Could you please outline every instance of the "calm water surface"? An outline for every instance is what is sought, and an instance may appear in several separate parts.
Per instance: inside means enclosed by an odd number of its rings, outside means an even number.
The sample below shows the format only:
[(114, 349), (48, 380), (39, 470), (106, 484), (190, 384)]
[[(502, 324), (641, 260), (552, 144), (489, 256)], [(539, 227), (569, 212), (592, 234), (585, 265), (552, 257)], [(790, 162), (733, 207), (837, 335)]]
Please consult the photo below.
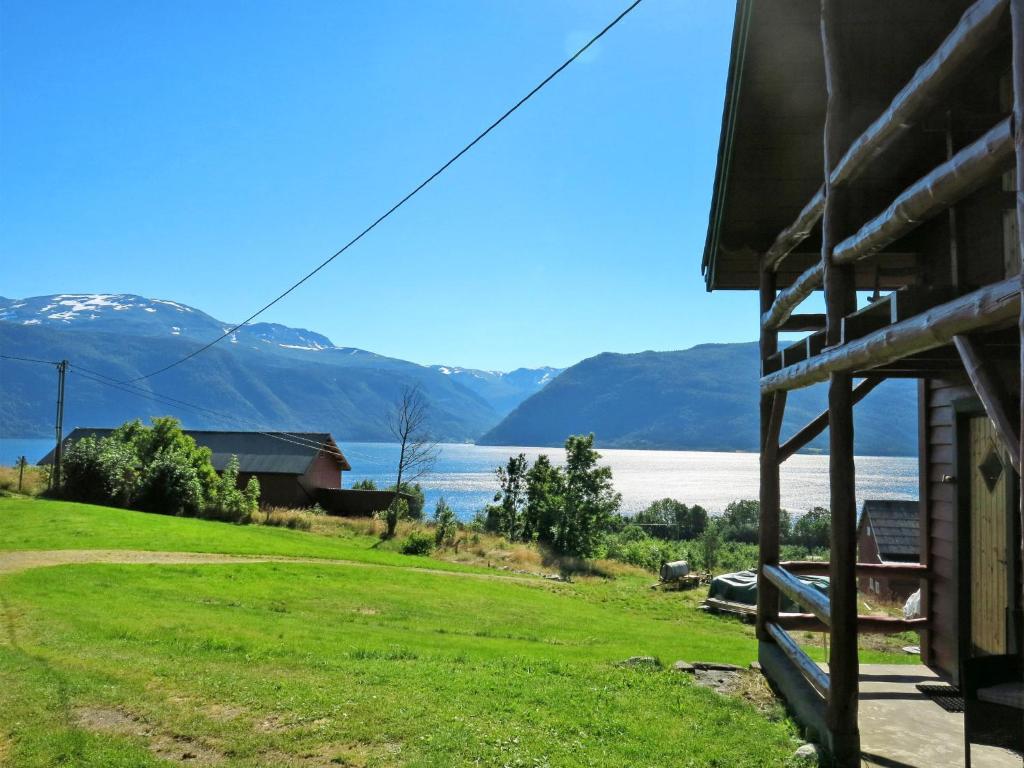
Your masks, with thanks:
[[(612, 467), (615, 487), (623, 495), (623, 512), (636, 512), (657, 498), (672, 497), (689, 504), (700, 504), (713, 512), (721, 512), (731, 500), (758, 497), (758, 458), (756, 454), (685, 451), (649, 451), (602, 449), (602, 462)], [(444, 444), (435, 470), (420, 481), (427, 495), (428, 514), (441, 494), (464, 520), (491, 501), (497, 488), (493, 468), (522, 451), (531, 461), (543, 452), (560, 464), (564, 451), (554, 448), (477, 446), (460, 444)], [(858, 506), (865, 499), (916, 499), (919, 492), (916, 458), (862, 457), (856, 457)], [(782, 506), (799, 513), (815, 505), (828, 506), (827, 456), (795, 455), (782, 465)], [(342, 449), (354, 469), (343, 478), (346, 487), (361, 479), (372, 479), (381, 486), (393, 482), (398, 445), (382, 443), (342, 443)], [(53, 446), (50, 440), (0, 439), (0, 464), (11, 465), (20, 454), (35, 462)]]

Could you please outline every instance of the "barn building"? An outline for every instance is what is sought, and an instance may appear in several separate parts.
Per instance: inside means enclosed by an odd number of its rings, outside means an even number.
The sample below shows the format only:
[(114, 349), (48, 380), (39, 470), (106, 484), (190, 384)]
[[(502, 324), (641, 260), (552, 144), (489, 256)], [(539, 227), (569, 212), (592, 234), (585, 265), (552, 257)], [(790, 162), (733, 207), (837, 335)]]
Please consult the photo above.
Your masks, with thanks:
[[(836, 766), (861, 766), (863, 744), (890, 725), (882, 718), (858, 720), (859, 709), (879, 704), (859, 695), (864, 683), (858, 655), (858, 633), (919, 631), (923, 670), (955, 685), (966, 710), (955, 726), (964, 734), (961, 755), (970, 764), (972, 744), (1024, 749), (1021, 487), (1021, 320), (1024, 205), (1024, 0), (738, 0), (712, 203), (702, 269), (707, 289), (759, 292), (761, 453), (758, 635), (761, 666), (807, 728), (816, 732)], [(918, 380), (919, 506), (919, 563), (858, 561), (853, 417), (855, 405), (883, 380), (898, 377)], [(779, 562), (780, 464), (828, 429), (831, 562)], [(907, 619), (858, 614), (858, 577), (916, 580), (922, 587), (922, 618)], [(788, 391), (816, 384), (828, 387), (828, 410), (794, 431), (782, 430)], [(829, 634), (830, 659), (825, 669), (812, 661), (790, 633), (809, 629)], [(939, 765), (905, 753), (915, 724), (908, 722), (894, 743), (905, 755), (878, 765)], [(795, 574), (817, 572), (831, 576), (828, 600), (807, 589)], [(915, 742), (920, 754), (947, 735), (936, 727)], [(780, 593), (803, 607), (797, 615), (779, 612)]]
[[(918, 501), (891, 500), (866, 500), (862, 507), (858, 527), (858, 563), (882, 564), (887, 563), (918, 564), (920, 555), (920, 505)], [(920, 580), (912, 577), (892, 576), (882, 573), (860, 575), (858, 579), (860, 591), (891, 601), (903, 602), (920, 587)]]
[[(342, 489), (344, 472), (351, 470), (351, 466), (330, 433), (227, 431), (182, 430), (198, 444), (211, 450), (211, 462), (217, 472), (222, 472), (233, 455), (239, 462), (239, 484), (242, 488), (252, 476), (260, 482), (260, 506), (270, 507), (307, 508), (319, 503), (328, 513), (353, 516), (366, 515), (387, 508), (394, 496), (391, 492)], [(114, 430), (97, 428), (76, 428), (64, 440), (65, 449), (72, 443), (86, 436), (101, 437), (109, 435)], [(52, 451), (38, 463), (49, 464), (53, 460)]]

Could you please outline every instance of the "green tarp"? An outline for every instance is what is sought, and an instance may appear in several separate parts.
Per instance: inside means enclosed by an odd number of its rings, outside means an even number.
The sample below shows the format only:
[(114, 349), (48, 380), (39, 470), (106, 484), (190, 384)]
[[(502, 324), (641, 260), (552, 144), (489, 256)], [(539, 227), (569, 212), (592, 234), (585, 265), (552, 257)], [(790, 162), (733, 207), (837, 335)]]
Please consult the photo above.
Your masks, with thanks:
[[(721, 575), (714, 578), (710, 584), (708, 596), (712, 598), (716, 598), (749, 605), (757, 605), (757, 582), (755, 573), (750, 570)], [(813, 587), (823, 594), (827, 596), (829, 589), (829, 578), (824, 576), (799, 576), (801, 581)], [(780, 603), (780, 610), (784, 612), (798, 612), (802, 610), (786, 597), (782, 595)]]

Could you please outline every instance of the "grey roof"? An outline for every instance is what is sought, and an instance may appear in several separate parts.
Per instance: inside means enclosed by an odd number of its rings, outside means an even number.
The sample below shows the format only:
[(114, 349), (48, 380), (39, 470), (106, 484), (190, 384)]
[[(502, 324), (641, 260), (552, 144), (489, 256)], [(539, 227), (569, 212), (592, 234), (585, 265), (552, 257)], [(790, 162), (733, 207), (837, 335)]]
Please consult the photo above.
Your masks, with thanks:
[(917, 560), (919, 556), (919, 536), (920, 506), (917, 500), (865, 500), (862, 510), (861, 525), (870, 525), (881, 559), (898, 561)]
[[(237, 456), (240, 472), (247, 473), (300, 475), (305, 473), (322, 448), (326, 452), (336, 458), (340, 470), (351, 470), (350, 465), (329, 433), (289, 432), (263, 432), (183, 430), (188, 435), (192, 437), (198, 445), (209, 448), (212, 454), (211, 462), (216, 470), (223, 471), (232, 455)], [(87, 436), (104, 437), (114, 430), (106, 428), (76, 428), (65, 439), (65, 445)], [(39, 461), (39, 465), (52, 463), (52, 451)]]

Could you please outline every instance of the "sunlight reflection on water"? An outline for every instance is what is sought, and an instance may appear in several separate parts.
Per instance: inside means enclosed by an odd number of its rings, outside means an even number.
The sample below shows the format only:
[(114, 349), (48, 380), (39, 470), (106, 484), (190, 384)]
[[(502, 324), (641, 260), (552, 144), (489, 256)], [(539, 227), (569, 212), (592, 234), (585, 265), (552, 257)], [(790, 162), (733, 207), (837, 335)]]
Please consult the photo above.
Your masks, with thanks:
[[(720, 513), (731, 500), (758, 497), (759, 477), (757, 454), (686, 451), (654, 451), (601, 449), (602, 463), (612, 467), (615, 487), (623, 495), (623, 512), (635, 513), (657, 498), (672, 497), (689, 504), (699, 503), (714, 513)], [(555, 448), (477, 446), (460, 444), (444, 444), (435, 470), (420, 481), (427, 495), (427, 513), (431, 515), (436, 499), (442, 495), (464, 520), (491, 501), (497, 488), (493, 469), (513, 454), (524, 453), (531, 462), (542, 452), (561, 462), (563, 451)], [(892, 499), (916, 499), (918, 494), (918, 466), (916, 457), (856, 457), (858, 507), (865, 498)], [(828, 456), (795, 455), (782, 465), (782, 506), (798, 514), (815, 505), (828, 506)], [(354, 469), (345, 476), (345, 487), (362, 478), (373, 479), (379, 485), (394, 481), (394, 465), (398, 457), (396, 444), (350, 443), (342, 447)]]

